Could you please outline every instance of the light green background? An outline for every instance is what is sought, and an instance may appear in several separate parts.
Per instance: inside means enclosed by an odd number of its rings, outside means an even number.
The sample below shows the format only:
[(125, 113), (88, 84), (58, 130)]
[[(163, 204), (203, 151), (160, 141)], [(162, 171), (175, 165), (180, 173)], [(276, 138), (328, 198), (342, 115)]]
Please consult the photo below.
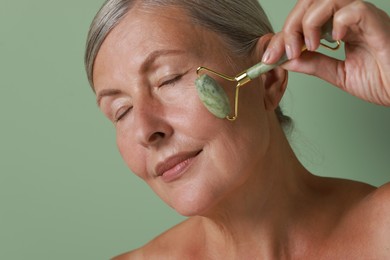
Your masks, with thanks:
[[(164, 204), (139, 180), (128, 171), (117, 152), (113, 127), (98, 111), (95, 100), (84, 75), (83, 60), (84, 44), (89, 23), (103, 1), (89, 0), (0, 0), (0, 245), (0, 260), (40, 259), (105, 259), (141, 245), (182, 219)], [(295, 119), (296, 127), (292, 141), (300, 157), (307, 167), (317, 174), (350, 178), (380, 185), (389, 180), (390, 152), (390, 109), (362, 102), (315, 78), (292, 74), (287, 95), (284, 100), (285, 111)], [(278, 31), (295, 1), (275, 0), (262, 2)], [(375, 3), (390, 13), (389, 0), (376, 0)]]

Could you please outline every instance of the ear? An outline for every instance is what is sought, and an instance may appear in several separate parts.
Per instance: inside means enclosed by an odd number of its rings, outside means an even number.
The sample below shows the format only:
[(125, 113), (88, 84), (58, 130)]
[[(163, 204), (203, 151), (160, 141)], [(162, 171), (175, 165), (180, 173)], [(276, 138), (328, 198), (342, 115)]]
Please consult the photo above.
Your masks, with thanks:
[[(261, 75), (261, 78), (263, 82), (264, 88), (264, 102), (266, 110), (275, 110), (278, 106), (282, 98), (284, 93), (287, 86), (288, 78), (288, 72), (280, 67), (279, 66), (268, 72)], [(253, 56), (258, 62), (262, 57), (270, 41), (274, 34), (266, 34), (258, 39), (254, 52), (255, 52)]]

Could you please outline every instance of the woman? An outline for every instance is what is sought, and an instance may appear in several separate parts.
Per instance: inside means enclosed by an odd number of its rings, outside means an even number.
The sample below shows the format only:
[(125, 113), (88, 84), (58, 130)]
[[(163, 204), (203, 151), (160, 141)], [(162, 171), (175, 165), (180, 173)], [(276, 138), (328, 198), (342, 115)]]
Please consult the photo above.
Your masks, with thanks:
[[(358, 182), (314, 176), (300, 164), (289, 145), (283, 130), (290, 123), (277, 108), (287, 84), (287, 69), (316, 75), (365, 100), (386, 106), (390, 106), (390, 46), (390, 20), (387, 14), (368, 3), (352, 0), (335, 1), (311, 0), (299, 1), (287, 20), (282, 32), (274, 35), (266, 17), (256, 0), (240, 1), (151, 0), (128, 1), (108, 0), (95, 18), (88, 38), (86, 65), (88, 76), (102, 111), (116, 126), (118, 149), (130, 169), (147, 183), (166, 203), (188, 219), (159, 236), (141, 248), (119, 256), (115, 259), (384, 259), (390, 258), (390, 185), (377, 188)], [(200, 103), (194, 84), (197, 66), (206, 66), (233, 76), (261, 60), (273, 64), (285, 50), (292, 61), (265, 74), (242, 88), (240, 96), (239, 117), (235, 122), (216, 118)], [(336, 61), (313, 52), (299, 53), (304, 41), (310, 51), (318, 48), (320, 28), (333, 16), (333, 38), (344, 41), (347, 55), (345, 62)], [(220, 80), (230, 98), (235, 90)]]

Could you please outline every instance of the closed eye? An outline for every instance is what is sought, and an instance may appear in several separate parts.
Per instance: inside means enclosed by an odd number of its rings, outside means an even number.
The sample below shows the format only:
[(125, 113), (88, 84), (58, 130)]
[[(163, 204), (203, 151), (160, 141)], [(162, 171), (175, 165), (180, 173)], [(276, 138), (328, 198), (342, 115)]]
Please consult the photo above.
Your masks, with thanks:
[(181, 74), (179, 75), (178, 75), (173, 78), (163, 82), (163, 83), (160, 84), (160, 88), (161, 87), (165, 85), (173, 85), (183, 77), (183, 75)]
[(129, 113), (132, 108), (132, 106), (130, 107), (125, 107), (120, 109), (115, 117), (115, 123), (119, 122), (122, 119)]

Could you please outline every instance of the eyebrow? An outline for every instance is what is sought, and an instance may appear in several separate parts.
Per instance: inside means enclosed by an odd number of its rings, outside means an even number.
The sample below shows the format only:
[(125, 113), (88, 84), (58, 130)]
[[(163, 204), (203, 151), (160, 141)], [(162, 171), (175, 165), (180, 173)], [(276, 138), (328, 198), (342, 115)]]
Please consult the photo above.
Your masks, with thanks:
[(121, 93), (121, 91), (117, 89), (105, 89), (101, 91), (97, 94), (97, 104), (99, 108), (100, 106), (100, 105), (102, 98), (108, 96), (112, 96), (117, 95)]
[(168, 49), (164, 49), (162, 50), (156, 50), (149, 54), (142, 64), (139, 71), (142, 72), (146, 71), (151, 64), (159, 57), (161, 56), (174, 55), (182, 54), (185, 52), (181, 50), (177, 50), (171, 49), (173, 50)]
[[(185, 52), (181, 50), (176, 50), (172, 49), (172, 50), (168, 49), (164, 49), (162, 50), (157, 50), (150, 53), (143, 62), (140, 67), (139, 71), (140, 73), (145, 72), (156, 59), (161, 56), (174, 55), (182, 54)], [(97, 104), (100, 108), (100, 104), (103, 97), (112, 96), (114, 96), (122, 93), (123, 92), (118, 89), (104, 89), (97, 94)]]

